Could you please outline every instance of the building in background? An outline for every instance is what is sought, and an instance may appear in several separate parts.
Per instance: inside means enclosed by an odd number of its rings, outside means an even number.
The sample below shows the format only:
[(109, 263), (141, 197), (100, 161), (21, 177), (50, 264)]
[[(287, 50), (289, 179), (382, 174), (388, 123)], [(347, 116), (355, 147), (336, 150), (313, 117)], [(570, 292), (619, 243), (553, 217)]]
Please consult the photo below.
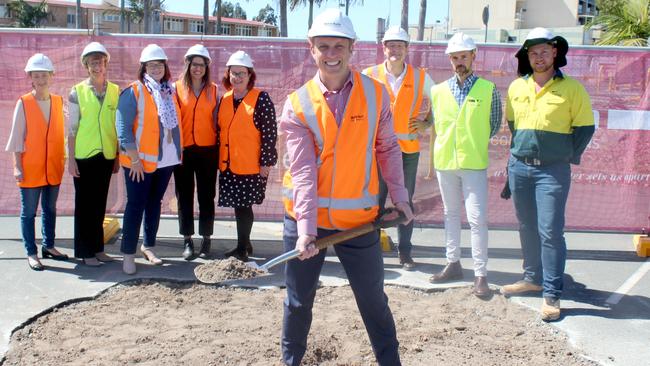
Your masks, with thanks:
[[(101, 4), (82, 4), (81, 29), (91, 29), (96, 32), (120, 33), (120, 0), (106, 0)], [(204, 30), (204, 23), (202, 15), (169, 12), (163, 11), (161, 15), (161, 33), (166, 34), (202, 34)], [(255, 21), (222, 17), (222, 34), (234, 36), (250, 36), (277, 37), (279, 32), (277, 26)], [(42, 27), (76, 29), (76, 1), (54, 0), (48, 0), (48, 15), (41, 24)], [(16, 23), (16, 15), (12, 14), (7, 5), (13, 0), (0, 0), (0, 27), (13, 27)], [(131, 20), (126, 23), (126, 33), (143, 33), (144, 21), (136, 22)], [(209, 16), (208, 34), (216, 34), (216, 17)], [(41, 0), (25, 0), (29, 4), (39, 4)]]
[[(530, 30), (536, 27), (542, 27), (549, 28), (553, 33), (563, 36), (572, 44), (593, 44), (595, 34), (590, 30), (584, 29), (584, 24), (596, 15), (596, 0), (449, 0), (449, 16), (448, 23), (438, 23), (425, 26), (425, 41), (445, 40), (447, 35), (459, 31), (463, 31), (479, 41), (483, 41), (485, 36), (485, 27), (482, 20), (482, 14), (485, 6), (489, 6), (489, 15), (487, 42), (505, 42), (520, 43), (526, 36)], [(417, 25), (410, 25), (409, 32), (411, 39), (416, 39), (417, 31)]]

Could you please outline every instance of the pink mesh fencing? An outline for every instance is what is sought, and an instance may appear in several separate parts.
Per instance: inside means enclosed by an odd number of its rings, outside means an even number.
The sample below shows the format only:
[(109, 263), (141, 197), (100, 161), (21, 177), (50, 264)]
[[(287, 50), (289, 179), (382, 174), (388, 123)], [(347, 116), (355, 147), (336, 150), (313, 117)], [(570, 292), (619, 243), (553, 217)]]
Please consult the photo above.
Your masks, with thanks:
[[(650, 53), (645, 49), (633, 50), (573, 47), (569, 53), (568, 64), (563, 71), (582, 82), (591, 96), (598, 128), (579, 166), (572, 166), (573, 176), (567, 211), (567, 227), (571, 229), (609, 231), (635, 231), (647, 226), (650, 212)], [(92, 40), (101, 41), (111, 53), (109, 79), (124, 88), (136, 77), (140, 50), (149, 43), (157, 43), (166, 50), (174, 76), (181, 72), (183, 56), (188, 47), (196, 43), (196, 39), (107, 36), (94, 37), (77, 35), (2, 33), (0, 40), (0, 120), (4, 126), (0, 131), (0, 141), (5, 144), (9, 135), (15, 101), (30, 89), (30, 82), (23, 71), (26, 60), (35, 52), (43, 52), (53, 60), (56, 70), (52, 92), (66, 96), (73, 85), (87, 76), (79, 61), (79, 56), (84, 46)], [(212, 74), (215, 82), (220, 83), (227, 59), (232, 52), (242, 48), (256, 61), (257, 86), (270, 93), (279, 115), (287, 95), (315, 74), (316, 68), (304, 41), (257, 39), (232, 39), (226, 37), (203, 40), (214, 58)], [(491, 141), (489, 176), (489, 219), (491, 227), (515, 228), (517, 223), (512, 203), (498, 198), (504, 183), (510, 135), (505, 125)], [(443, 209), (436, 179), (431, 167), (429, 134), (421, 136), (422, 150), (414, 200), (419, 225), (442, 225)], [(509, 84), (516, 76), (516, 46), (487, 46), (480, 47), (474, 67), (477, 74), (495, 82), (504, 98)], [(424, 67), (436, 83), (451, 78), (451, 69), (442, 45), (413, 44), (410, 48), (410, 63)], [(281, 198), (281, 177), (287, 166), (283, 141), (281, 135), (278, 143), (279, 165), (272, 173), (264, 204), (254, 208), (258, 219), (279, 220), (283, 214)], [(0, 214), (18, 215), (20, 208), (20, 198), (13, 178), (11, 153), (0, 154)], [(362, 42), (356, 45), (352, 64), (359, 70), (382, 61), (381, 48), (373, 43)], [(122, 172), (113, 177), (108, 204), (109, 213), (122, 213), (126, 200)], [(58, 214), (72, 214), (74, 210), (74, 190), (71, 177), (66, 173), (60, 192)], [(163, 213), (172, 214), (177, 212), (172, 179), (163, 203)], [(232, 217), (232, 209), (217, 208), (217, 217)]]

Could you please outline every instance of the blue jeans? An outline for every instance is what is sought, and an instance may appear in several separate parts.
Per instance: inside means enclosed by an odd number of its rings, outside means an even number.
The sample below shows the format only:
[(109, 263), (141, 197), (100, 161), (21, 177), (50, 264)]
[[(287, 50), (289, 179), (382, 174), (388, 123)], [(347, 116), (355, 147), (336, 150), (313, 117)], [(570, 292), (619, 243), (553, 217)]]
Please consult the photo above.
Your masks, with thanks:
[(519, 231), (523, 257), (524, 280), (543, 286), (543, 296), (553, 299), (560, 299), (563, 288), (563, 279), (566, 257), (566, 244), (564, 236), (565, 214), (565, 209), (571, 182), (571, 170), (568, 162), (561, 162), (543, 166), (529, 166), (511, 156), (508, 164), (509, 174), (509, 183), (512, 193), (513, 201), (519, 223)]
[[(400, 362), (394, 320), (388, 304), (388, 299), (384, 292), (384, 278), (383, 259), (379, 241), (378, 230), (334, 246), (335, 251), (346, 273), (379, 366), (399, 366)], [(281, 341), (283, 362), (287, 365), (299, 366), (306, 350), (307, 338), (312, 320), (312, 308), (318, 285), (318, 280), (325, 258), (326, 250), (321, 250), (317, 256), (303, 261), (296, 259), (287, 262), (285, 269), (287, 296), (284, 302), (283, 328)], [(294, 249), (297, 241), (297, 222), (285, 217), (283, 239), (285, 252)], [(318, 239), (333, 234), (338, 231), (318, 229)]]
[(48, 249), (54, 248), (56, 219), (56, 203), (59, 191), (59, 185), (50, 185), (46, 186), (31, 188), (20, 188), (21, 200), (21, 229), (23, 242), (28, 256), (33, 256), (37, 254), (37, 248), (35, 242), (35, 219), (39, 198), (40, 196), (42, 215), (42, 236), (43, 238), (42, 245)]
[(160, 220), (162, 199), (164, 195), (175, 166), (168, 166), (170, 167), (161, 168), (151, 173), (145, 173), (143, 181), (135, 182), (129, 177), (130, 169), (124, 166), (125, 179), (127, 191), (127, 202), (124, 213), (123, 222), (123, 230), (121, 246), (121, 252), (125, 254), (135, 254), (139, 237), (140, 228), (144, 217), (144, 236), (143, 245), (146, 247), (154, 247)]
[[(407, 189), (409, 201), (412, 211), (413, 209), (413, 204), (412, 200), (416, 183), (416, 179), (420, 153), (402, 153), (402, 157), (404, 180), (405, 189)], [(398, 250), (400, 254), (410, 255), (412, 248), (411, 238), (415, 219), (406, 225), (398, 225)], [(387, 198), (388, 190), (380, 172), (379, 177), (379, 203), (380, 211), (383, 212)]]

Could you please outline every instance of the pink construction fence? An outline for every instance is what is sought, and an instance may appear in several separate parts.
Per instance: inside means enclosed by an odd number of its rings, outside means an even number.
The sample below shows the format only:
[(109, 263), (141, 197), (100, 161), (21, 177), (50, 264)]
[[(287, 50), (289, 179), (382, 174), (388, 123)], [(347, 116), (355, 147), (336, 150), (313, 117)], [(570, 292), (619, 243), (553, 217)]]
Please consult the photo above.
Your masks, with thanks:
[[(650, 209), (650, 52), (646, 49), (574, 47), (569, 51), (568, 64), (562, 71), (582, 82), (591, 96), (598, 129), (583, 157), (581, 165), (572, 167), (573, 180), (567, 211), (568, 229), (631, 232), (647, 226)], [(258, 87), (269, 92), (275, 104), (278, 117), (287, 95), (314, 75), (316, 70), (305, 40), (288, 40), (217, 37), (207, 39), (137, 36), (100, 36), (29, 33), (0, 33), (0, 142), (6, 143), (10, 130), (14, 105), (19, 96), (30, 90), (30, 82), (23, 71), (26, 60), (35, 52), (43, 52), (53, 60), (56, 70), (52, 93), (67, 95), (73, 85), (87, 76), (78, 59), (82, 49), (90, 41), (101, 41), (110, 51), (109, 79), (123, 87), (136, 78), (140, 50), (149, 43), (156, 43), (163, 47), (169, 56), (172, 73), (176, 75), (182, 71), (183, 56), (188, 47), (199, 42), (209, 47), (213, 60), (213, 78), (218, 84), (224, 71), (226, 60), (232, 52), (241, 49), (249, 53), (255, 61)], [(517, 223), (512, 204), (498, 197), (504, 183), (510, 135), (506, 125), (491, 141), (489, 176), (489, 221), (492, 228), (515, 228)], [(421, 135), (422, 150), (414, 201), (418, 225), (441, 225), (443, 221), (443, 208), (430, 156), (430, 136)], [(504, 98), (509, 83), (516, 78), (516, 45), (480, 45), (474, 69), (477, 74), (495, 82)], [(424, 67), (436, 83), (451, 78), (451, 69), (442, 44), (411, 44), (408, 62)], [(256, 218), (268, 220), (282, 219), (281, 178), (287, 166), (283, 141), (281, 135), (278, 141), (279, 162), (270, 179), (265, 204), (255, 207)], [(20, 198), (12, 174), (12, 154), (0, 154), (0, 214), (18, 215), (20, 206)], [(356, 45), (352, 65), (359, 70), (382, 61), (381, 47), (374, 43), (361, 42)], [(108, 214), (122, 213), (126, 200), (122, 172), (114, 176), (109, 196)], [(58, 203), (59, 214), (70, 215), (74, 210), (74, 190), (71, 177), (65, 174)], [(163, 201), (163, 213), (173, 215), (177, 212), (173, 179)], [(231, 218), (232, 209), (217, 208), (217, 218)]]

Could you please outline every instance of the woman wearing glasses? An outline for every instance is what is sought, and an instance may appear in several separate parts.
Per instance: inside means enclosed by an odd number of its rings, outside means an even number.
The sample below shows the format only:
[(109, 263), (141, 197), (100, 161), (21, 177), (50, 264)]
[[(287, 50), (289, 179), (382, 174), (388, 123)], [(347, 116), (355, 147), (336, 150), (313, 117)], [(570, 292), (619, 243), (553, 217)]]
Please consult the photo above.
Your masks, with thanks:
[(218, 206), (223, 207), (233, 207), (235, 211), (238, 239), (237, 247), (226, 253), (226, 256), (232, 256), (246, 262), (254, 249), (249, 239), (254, 219), (252, 205), (263, 203), (267, 181), (271, 168), (277, 163), (277, 152), (275, 147), (277, 135), (275, 109), (269, 94), (254, 87), (256, 78), (252, 60), (248, 54), (242, 51), (237, 51), (229, 58), (222, 83), (227, 90), (219, 102), (218, 119), (220, 143), (219, 154), (219, 195)]
[(141, 52), (138, 79), (122, 92), (119, 99), (116, 120), (118, 138), (122, 152), (119, 157), (120, 163), (124, 169), (127, 192), (127, 202), (124, 214), (121, 250), (124, 255), (123, 270), (126, 274), (134, 274), (136, 270), (134, 258), (139, 237), (140, 227), (144, 216), (144, 236), (141, 251), (144, 258), (151, 264), (162, 265), (162, 260), (153, 252), (160, 219), (162, 199), (175, 166), (180, 164), (182, 143), (180, 110), (169, 81), (171, 76), (164, 50), (155, 44), (149, 44)]
[(209, 257), (214, 224), (214, 217), (218, 156), (216, 119), (217, 93), (217, 85), (210, 81), (210, 66), (211, 58), (209, 52), (205, 46), (198, 44), (189, 48), (185, 55), (185, 67), (180, 79), (175, 82), (176, 97), (181, 110), (183, 141), (183, 150), (182, 163), (175, 168), (174, 175), (176, 194), (178, 206), (179, 231), (184, 237), (183, 259), (188, 260), (196, 259), (192, 237), (194, 233), (194, 190), (195, 184), (199, 206), (199, 222), (198, 231), (202, 238), (199, 256)]

